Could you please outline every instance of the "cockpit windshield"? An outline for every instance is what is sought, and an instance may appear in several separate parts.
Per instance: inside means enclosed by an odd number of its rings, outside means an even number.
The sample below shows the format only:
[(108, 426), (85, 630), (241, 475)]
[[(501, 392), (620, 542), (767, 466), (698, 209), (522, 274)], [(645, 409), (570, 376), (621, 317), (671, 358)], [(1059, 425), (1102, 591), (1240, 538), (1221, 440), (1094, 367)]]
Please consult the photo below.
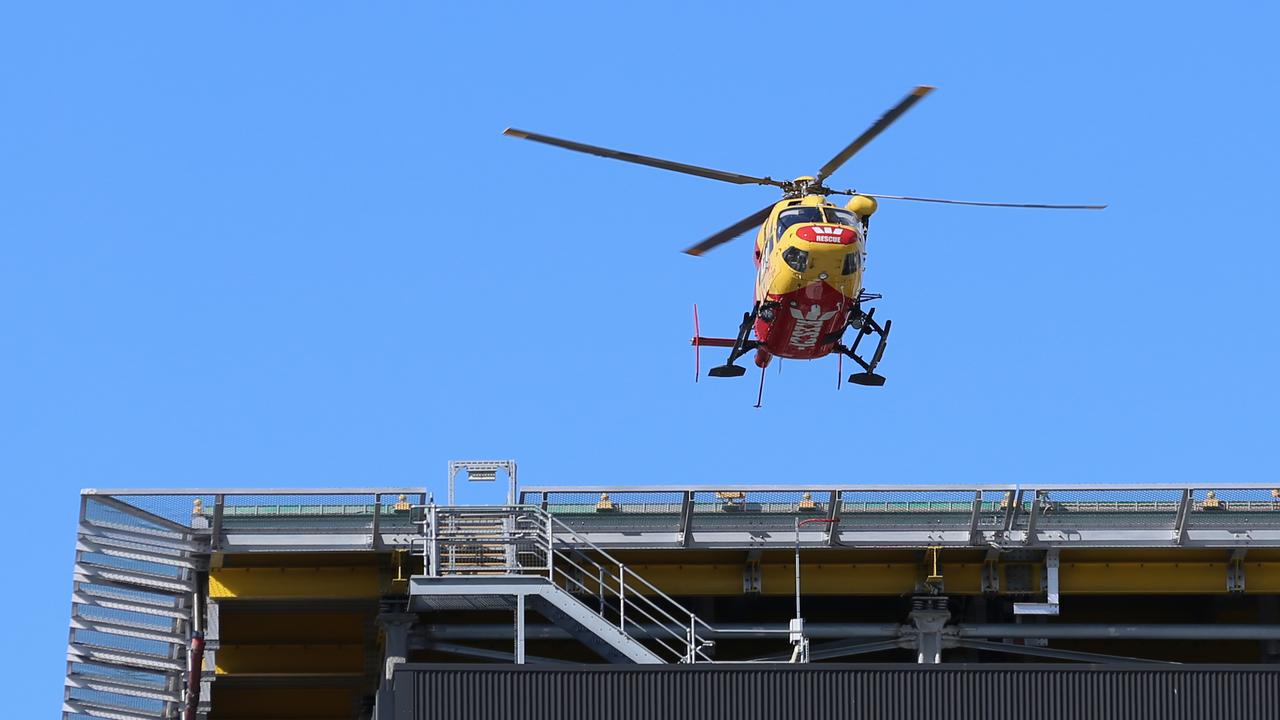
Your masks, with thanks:
[(789, 208), (779, 214), (777, 222), (777, 235), (780, 239), (788, 228), (798, 223), (820, 223), (824, 222), (821, 210), (817, 207), (806, 206), (802, 207)]
[(853, 212), (843, 209), (831, 207), (825, 207), (826, 221), (830, 223), (851, 227), (860, 227), (857, 217)]

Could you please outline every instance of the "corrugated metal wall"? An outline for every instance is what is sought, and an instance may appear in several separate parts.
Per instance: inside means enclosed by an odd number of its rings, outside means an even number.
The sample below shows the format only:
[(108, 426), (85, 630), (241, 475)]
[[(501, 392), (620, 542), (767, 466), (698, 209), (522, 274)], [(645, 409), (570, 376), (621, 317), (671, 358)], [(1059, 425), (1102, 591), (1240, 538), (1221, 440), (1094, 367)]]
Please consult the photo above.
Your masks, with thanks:
[(1280, 671), (1260, 666), (945, 665), (925, 668), (905, 665), (837, 665), (725, 667), (628, 666), (536, 667), (420, 664), (401, 666), (395, 677), (396, 720), (774, 720), (793, 718), (808, 720), (863, 719), (925, 720), (1108, 719), (1198, 720), (1203, 718), (1280, 719)]

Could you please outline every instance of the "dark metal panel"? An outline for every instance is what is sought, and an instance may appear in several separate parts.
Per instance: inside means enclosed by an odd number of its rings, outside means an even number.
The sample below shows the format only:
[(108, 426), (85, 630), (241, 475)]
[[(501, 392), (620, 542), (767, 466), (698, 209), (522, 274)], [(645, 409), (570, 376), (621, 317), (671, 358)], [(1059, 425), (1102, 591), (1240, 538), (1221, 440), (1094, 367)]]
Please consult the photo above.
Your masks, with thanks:
[(1171, 667), (1008, 664), (921, 666), (853, 664), (741, 666), (582, 666), (573, 668), (422, 664), (400, 666), (395, 681), (397, 720), (666, 720), (776, 720), (784, 717), (811, 720), (993, 720), (1041, 719), (1046, 720), (1194, 720), (1220, 718), (1271, 720), (1280, 716), (1280, 671), (1267, 666), (1185, 665)]

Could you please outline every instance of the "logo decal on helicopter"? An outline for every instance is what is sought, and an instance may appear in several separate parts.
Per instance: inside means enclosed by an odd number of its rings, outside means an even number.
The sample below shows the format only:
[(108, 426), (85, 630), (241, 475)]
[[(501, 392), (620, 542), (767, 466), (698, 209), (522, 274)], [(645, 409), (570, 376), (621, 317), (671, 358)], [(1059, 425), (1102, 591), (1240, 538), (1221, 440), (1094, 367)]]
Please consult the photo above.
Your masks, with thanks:
[(857, 240), (855, 231), (849, 228), (836, 226), (810, 225), (796, 230), (797, 237), (805, 241), (829, 244), (847, 244)]
[(798, 349), (808, 349), (814, 347), (817, 343), (823, 324), (836, 315), (837, 310), (832, 310), (824, 313), (819, 305), (813, 304), (807, 314), (794, 307), (790, 308), (790, 312), (795, 321), (788, 343)]

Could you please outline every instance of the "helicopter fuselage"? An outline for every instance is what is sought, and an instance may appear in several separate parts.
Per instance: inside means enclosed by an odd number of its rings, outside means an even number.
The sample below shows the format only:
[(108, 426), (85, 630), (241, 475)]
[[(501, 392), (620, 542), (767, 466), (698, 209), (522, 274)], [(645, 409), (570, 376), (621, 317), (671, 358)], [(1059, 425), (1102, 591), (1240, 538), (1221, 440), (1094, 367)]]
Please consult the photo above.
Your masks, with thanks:
[[(757, 233), (754, 258), (757, 268), (755, 294), (759, 309), (753, 328), (758, 341), (756, 363), (763, 368), (773, 356), (790, 359), (816, 359), (832, 352), (857, 303), (861, 291), (866, 242), (866, 224), (863, 218), (829, 203), (818, 195), (779, 202)], [(788, 216), (818, 217), (816, 222), (797, 221), (788, 224)]]

